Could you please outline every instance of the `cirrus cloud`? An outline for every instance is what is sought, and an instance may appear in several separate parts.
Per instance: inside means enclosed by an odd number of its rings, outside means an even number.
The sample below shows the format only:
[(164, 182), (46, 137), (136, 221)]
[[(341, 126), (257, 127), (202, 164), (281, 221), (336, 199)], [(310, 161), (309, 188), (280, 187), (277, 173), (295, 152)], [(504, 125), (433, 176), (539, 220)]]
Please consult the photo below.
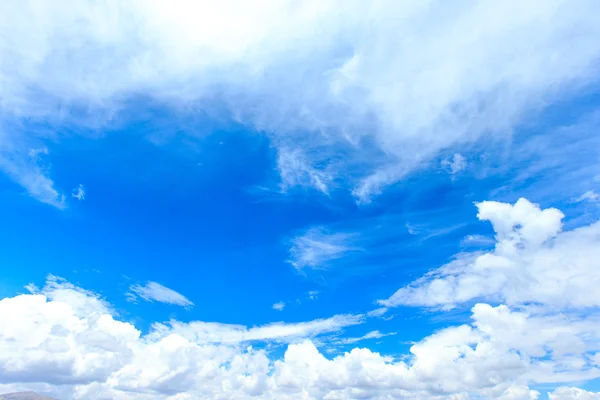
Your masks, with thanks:
[(162, 303), (186, 307), (193, 307), (194, 303), (181, 294), (156, 282), (149, 281), (144, 285), (137, 284), (130, 286), (129, 291), (126, 298), (130, 301), (135, 301), (139, 298), (147, 301), (154, 302), (154, 301)]

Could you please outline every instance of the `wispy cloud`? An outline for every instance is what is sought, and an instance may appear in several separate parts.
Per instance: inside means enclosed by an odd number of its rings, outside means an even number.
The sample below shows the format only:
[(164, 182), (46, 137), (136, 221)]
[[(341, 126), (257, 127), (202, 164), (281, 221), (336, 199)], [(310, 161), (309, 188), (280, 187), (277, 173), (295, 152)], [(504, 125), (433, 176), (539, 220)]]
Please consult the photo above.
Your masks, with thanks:
[(163, 337), (175, 333), (195, 342), (200, 343), (212, 343), (233, 344), (257, 341), (270, 341), (284, 343), (292, 343), (307, 338), (312, 338), (326, 334), (338, 333), (346, 327), (363, 324), (366, 318), (362, 315), (339, 314), (329, 318), (318, 319), (306, 322), (292, 323), (278, 322), (249, 328), (245, 326), (197, 321), (186, 323), (172, 321), (167, 324), (156, 323), (152, 327), (151, 338)]
[(600, 259), (599, 241), (600, 221), (569, 231), (562, 231), (562, 212), (554, 208), (543, 209), (523, 198), (512, 204), (488, 201), (477, 204), (479, 220), (490, 221), (494, 229), (496, 241), (493, 250), (457, 254), (453, 261), (426, 274), (409, 285), (401, 288), (389, 298), (378, 302), (383, 306), (416, 305), (446, 309), (451, 309), (461, 304), (484, 299), (500, 300), (510, 305), (542, 304), (550, 308), (584, 308), (600, 304), (599, 298), (593, 288), (600, 280), (600, 275), (596, 267), (596, 260)]
[(443, 160), (441, 164), (443, 168), (447, 169), (449, 173), (453, 176), (459, 173), (467, 168), (467, 162), (465, 157), (458, 153), (455, 153), (451, 159), (447, 159)]
[(81, 201), (85, 199), (86, 193), (84, 188), (82, 184), (79, 184), (77, 188), (73, 189), (72, 193), (72, 197), (73, 197), (78, 200)]
[(419, 229), (412, 225), (408, 223), (406, 223), (405, 226), (407, 230), (407, 232), (411, 235), (418, 235), (420, 231), (419, 230)]
[(375, 330), (368, 333), (362, 336), (358, 337), (353, 337), (343, 338), (333, 342), (332, 344), (337, 344), (342, 345), (353, 344), (361, 341), (373, 339), (379, 339), (387, 336), (391, 336), (396, 335), (396, 332), (384, 333), (379, 332), (381, 331)]
[(492, 238), (486, 236), (474, 234), (475, 235), (468, 235), (463, 238), (461, 242), (461, 246), (490, 246), (495, 244), (495, 240)]
[(273, 304), (272, 308), (275, 310), (280, 311), (282, 311), (285, 307), (286, 304), (283, 302), (278, 302), (274, 304)]
[(303, 234), (292, 239), (289, 251), (290, 257), (289, 262), (298, 269), (307, 268), (325, 268), (330, 261), (341, 258), (348, 253), (361, 250), (360, 248), (353, 245), (356, 235), (347, 233), (329, 233), (320, 227), (310, 229)]
[(30, 196), (42, 202), (63, 210), (66, 207), (65, 196), (56, 189), (53, 180), (48, 177), (48, 167), (44, 167), (42, 161), (42, 157), (49, 154), (47, 147), (34, 148), (25, 150), (8, 135), (3, 137), (0, 126), (0, 161), (0, 170), (6, 174), (14, 181), (23, 187)]
[(181, 294), (173, 290), (158, 283), (150, 281), (144, 285), (135, 284), (129, 287), (129, 292), (126, 294), (128, 301), (136, 302), (138, 298), (151, 302), (158, 302), (185, 307), (188, 308), (194, 306), (194, 303)]
[(596, 203), (600, 201), (600, 194), (599, 194), (592, 190), (590, 190), (585, 192), (585, 193), (578, 197), (573, 201), (578, 202), (587, 202)]
[(312, 187), (324, 194), (328, 194), (332, 179), (329, 173), (314, 168), (302, 153), (300, 149), (291, 150), (286, 148), (283, 148), (278, 151), (277, 165), (281, 180), (281, 189), (284, 191), (290, 187), (301, 186)]
[(376, 309), (375, 309), (367, 313), (367, 316), (372, 317), (380, 317), (387, 313), (388, 309), (385, 307), (381, 307)]
[[(0, 73), (3, 116), (89, 127), (127, 118), (131, 96), (142, 94), (185, 111), (190, 103), (206, 110), (218, 100), (238, 122), (268, 135), (279, 154), (277, 165), (284, 187), (301, 184), (329, 194), (339, 179), (363, 202), (416, 169), (421, 168), (445, 151), (480, 141), (510, 139), (525, 118), (563, 95), (566, 88), (597, 84), (596, 62), (600, 54), (596, 3), (583, 0), (574, 11), (570, 2), (560, 0), (526, 5), (516, 1), (425, 6), (420, 2), (359, 2), (341, 8), (337, 2), (303, 1), (264, 2), (258, 7), (243, 7), (243, 20), (230, 12), (229, 6), (181, 1), (167, 7), (160, 2), (111, 4), (83, 1), (76, 5), (54, 5), (51, 10), (41, 2), (29, 2), (19, 8), (2, 1), (0, 13), (6, 17), (0, 32), (4, 40), (0, 56), (5, 61)], [(0, 164), (0, 168), (40, 200), (60, 206), (60, 193), (55, 193), (50, 175), (35, 184), (31, 170), (10, 165), (14, 152), (25, 152), (20, 143)], [(464, 164), (455, 156), (448, 166), (455, 173)], [(28, 132), (20, 127), (12, 138)], [(83, 115), (75, 111), (84, 108), (89, 111)]]

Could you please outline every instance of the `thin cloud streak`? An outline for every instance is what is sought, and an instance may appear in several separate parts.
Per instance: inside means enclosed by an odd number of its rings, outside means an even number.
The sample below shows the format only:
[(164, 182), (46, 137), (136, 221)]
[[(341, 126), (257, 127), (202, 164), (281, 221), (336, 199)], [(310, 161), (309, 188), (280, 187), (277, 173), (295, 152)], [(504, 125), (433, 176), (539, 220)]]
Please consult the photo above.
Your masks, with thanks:
[(129, 287), (129, 291), (126, 295), (128, 300), (134, 302), (139, 298), (151, 302), (157, 302), (189, 308), (194, 306), (194, 303), (181, 294), (156, 282), (149, 281), (144, 285), (135, 284)]

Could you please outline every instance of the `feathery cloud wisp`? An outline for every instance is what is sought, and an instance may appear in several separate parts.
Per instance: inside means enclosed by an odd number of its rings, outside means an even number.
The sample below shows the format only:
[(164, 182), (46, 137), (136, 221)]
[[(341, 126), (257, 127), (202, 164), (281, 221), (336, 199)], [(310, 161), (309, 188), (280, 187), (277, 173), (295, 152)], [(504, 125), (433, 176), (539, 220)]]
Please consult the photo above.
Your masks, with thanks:
[(144, 300), (152, 302), (159, 302), (174, 305), (185, 307), (193, 307), (194, 303), (181, 294), (173, 290), (158, 283), (150, 281), (143, 285), (135, 284), (130, 287), (127, 295), (128, 301), (135, 301), (138, 297)]

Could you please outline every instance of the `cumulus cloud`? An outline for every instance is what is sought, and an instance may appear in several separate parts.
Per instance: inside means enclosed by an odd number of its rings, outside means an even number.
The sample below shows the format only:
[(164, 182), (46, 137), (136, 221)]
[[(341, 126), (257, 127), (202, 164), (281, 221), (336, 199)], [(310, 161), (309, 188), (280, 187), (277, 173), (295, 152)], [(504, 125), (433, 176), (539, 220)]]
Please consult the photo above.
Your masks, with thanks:
[[(120, 321), (98, 302), (98, 295), (51, 277), (47, 286), (38, 293), (0, 299), (0, 321), (11, 321), (0, 325), (0, 377), (14, 387), (39, 387), (66, 400), (91, 398), (144, 399), (232, 398), (285, 399), (359, 398), (372, 399), (468, 399), (472, 396), (511, 399), (535, 399), (538, 393), (528, 388), (527, 384), (563, 382), (600, 377), (600, 371), (593, 355), (600, 351), (598, 320), (560, 316), (533, 316), (501, 306), (478, 304), (472, 308), (472, 323), (443, 329), (415, 343), (407, 355), (399, 358), (385, 356), (364, 348), (356, 348), (332, 358), (325, 357), (310, 338), (327, 333), (339, 334), (344, 327), (361, 322), (361, 316), (336, 316), (326, 319), (292, 324), (280, 323), (251, 328), (203, 322), (154, 324), (145, 336), (130, 323)], [(282, 358), (275, 358), (265, 350), (248, 346), (254, 342), (268, 342), (279, 339), (289, 344)], [(383, 333), (372, 331), (357, 340), (382, 337)]]
[(418, 305), (431, 307), (452, 308), (458, 304), (481, 299), (503, 302), (510, 305), (540, 304), (556, 307), (586, 308), (600, 305), (600, 294), (595, 289), (600, 283), (600, 273), (596, 264), (600, 257), (600, 226), (598, 222), (569, 231), (562, 231), (562, 212), (553, 208), (543, 209), (525, 199), (520, 199), (514, 205), (490, 201), (477, 204), (479, 220), (490, 221), (495, 231), (495, 248), (488, 252), (461, 253), (450, 263), (432, 271), (409, 285), (400, 289), (388, 299), (379, 302), (386, 307), (402, 305)]
[(361, 249), (352, 244), (356, 238), (355, 235), (347, 233), (328, 233), (322, 228), (310, 228), (301, 235), (295, 237), (291, 240), (289, 252), (290, 256), (289, 262), (298, 269), (307, 268), (322, 268), (326, 267), (328, 262), (338, 259), (351, 252), (358, 251)]
[(135, 284), (130, 287), (127, 295), (128, 301), (136, 301), (138, 297), (146, 301), (155, 302), (153, 301), (185, 307), (193, 307), (194, 303), (181, 294), (173, 290), (158, 283), (150, 281), (143, 285)]
[(569, 400), (573, 399), (584, 400), (600, 400), (600, 393), (596, 393), (587, 391), (579, 388), (571, 387), (560, 387), (551, 393), (547, 394), (550, 400)]
[(74, 311), (81, 314), (106, 314), (113, 315), (114, 313), (111, 307), (102, 297), (97, 294), (74, 285), (63, 278), (51, 274), (47, 276), (44, 287), (41, 289), (32, 284), (27, 285), (26, 288), (30, 293), (42, 295), (52, 301), (70, 304)]
[[(597, 1), (578, 0), (576, 6), (565, 0), (542, 1), (524, 4), (518, 1), (450, 4), (442, 1), (377, 2), (307, 1), (262, 1), (251, 6), (231, 1), (215, 3), (178, 0), (166, 6), (161, 1), (84, 1), (72, 6), (33, 1), (3, 1), (0, 8), (3, 18), (0, 30), (0, 73), (3, 119), (25, 119), (59, 125), (102, 127), (130, 115), (131, 98), (147, 97), (179, 110), (199, 109), (211, 113), (224, 109), (238, 121), (268, 135), (278, 150), (282, 188), (304, 184), (327, 194), (338, 177), (346, 180), (362, 203), (441, 153), (476, 141), (509, 137), (524, 118), (563, 95), (571, 95), (584, 85), (593, 84), (600, 51), (597, 45), (600, 32), (595, 16), (599, 11)], [(34, 139), (18, 126), (2, 136), (3, 148), (12, 148), (0, 164), (1, 169), (43, 201), (61, 203), (50, 180), (36, 185), (46, 189), (37, 192), (29, 170), (15, 167), (24, 162), (22, 149)], [(43, 140), (59, 137), (60, 130), (34, 133)]]
[[(477, 304), (472, 308), (473, 325), (444, 329), (412, 347), (411, 352), (418, 355), (423, 343), (433, 344), (438, 340), (445, 344), (448, 340), (468, 346), (465, 352), (493, 351), (484, 357), (489, 360), (501, 348), (534, 357), (523, 364), (524, 358), (511, 356), (505, 359), (506, 365), (522, 371), (524, 381), (571, 382), (597, 378), (600, 371), (600, 331), (597, 327), (600, 316), (597, 311), (600, 300), (594, 288), (600, 283), (597, 267), (600, 227), (597, 222), (568, 231), (562, 229), (563, 214), (555, 208), (544, 209), (524, 198), (513, 204), (488, 201), (477, 204), (479, 220), (491, 222), (495, 232), (495, 248), (487, 252), (460, 253), (451, 263), (428, 273), (411, 284), (400, 289), (389, 298), (379, 302), (387, 307), (406, 305), (448, 309), (482, 300), (504, 304), (496, 306)], [(562, 387), (549, 394), (550, 399), (575, 398), (596, 398), (597, 394), (576, 388)], [(537, 398), (539, 393), (517, 385), (505, 392), (502, 398)], [(467, 364), (471, 355), (465, 357)], [(442, 349), (435, 354), (444, 354)]]

